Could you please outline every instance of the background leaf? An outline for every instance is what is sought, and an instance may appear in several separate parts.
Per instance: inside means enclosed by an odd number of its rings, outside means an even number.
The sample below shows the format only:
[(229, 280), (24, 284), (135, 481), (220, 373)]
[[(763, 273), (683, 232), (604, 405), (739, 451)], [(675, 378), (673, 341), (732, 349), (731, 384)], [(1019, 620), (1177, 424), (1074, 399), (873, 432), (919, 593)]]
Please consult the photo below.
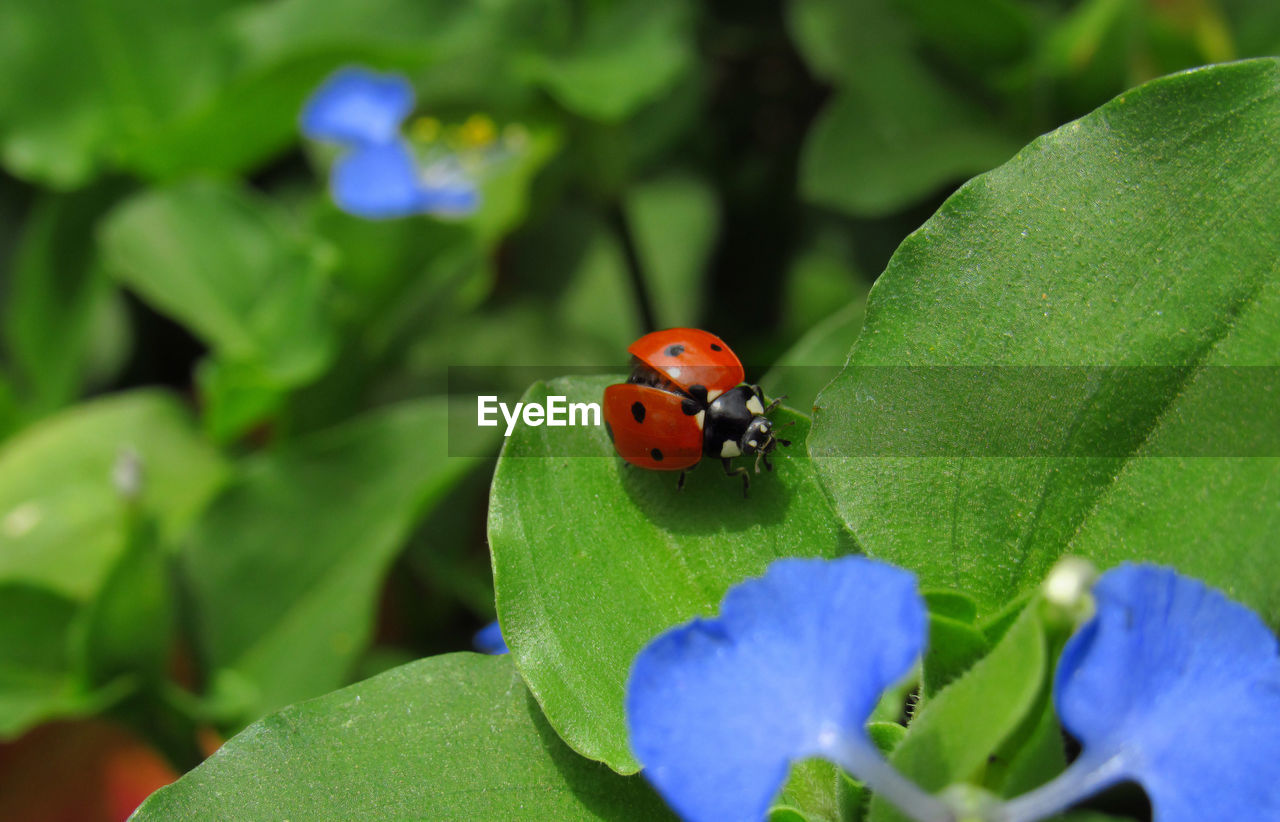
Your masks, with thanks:
[(121, 310), (108, 278), (103, 275), (92, 233), (98, 219), (111, 203), (115, 191), (105, 186), (75, 194), (46, 196), (27, 220), (11, 272), (12, 279), (4, 303), (4, 347), (20, 380), (20, 388), (28, 413), (37, 416), (57, 409), (75, 399), (86, 386), (100, 384), (117, 370), (127, 352), (127, 327), (112, 341), (95, 331), (111, 318), (103, 316)]
[[(623, 713), (624, 686), (633, 655), (659, 632), (696, 616), (714, 614), (727, 588), (745, 578), (762, 574), (769, 561), (784, 556), (838, 556), (853, 548), (829, 510), (800, 447), (807, 433), (807, 419), (783, 410), (777, 418), (798, 423), (785, 434), (794, 444), (776, 455), (774, 472), (754, 478), (749, 499), (743, 499), (739, 480), (725, 478), (714, 459), (689, 476), (683, 491), (676, 490), (676, 474), (631, 468), (617, 457), (602, 427), (519, 427), (504, 445), (492, 486), (489, 529), (499, 619), (515, 661), (555, 728), (573, 748), (626, 774), (638, 767), (629, 749)], [(567, 396), (569, 402), (599, 402), (605, 387), (619, 378), (580, 377), (535, 384), (522, 399), (541, 403), (550, 394)]]
[(568, 109), (586, 117), (607, 122), (622, 120), (656, 98), (688, 68), (694, 57), (687, 33), (689, 23), (688, 10), (679, 3), (627, 0), (621, 3), (585, 6), (582, 36), (568, 53), (533, 57), (528, 60), (526, 71)]
[(22, 583), (0, 583), (0, 739), (11, 738), (46, 718), (91, 711), (95, 705), (77, 687), (69, 637), (78, 610), (76, 601), (46, 589)]
[(29, 82), (9, 83), (0, 92), (0, 156), (14, 174), (62, 188), (78, 186), (92, 177), (103, 162), (119, 156), (169, 117), (207, 95), (222, 77), (222, 41), (209, 33), (216, 30), (219, 17), (235, 0), (155, 4), (141, 0), (79, 0), (55, 6), (34, 0), (14, 0), (8, 4), (5, 31), (0, 37), (0, 68), (6, 76), (28, 78)]
[(663, 328), (693, 326), (702, 314), (708, 258), (715, 240), (719, 214), (714, 192), (705, 182), (686, 175), (671, 175), (645, 182), (627, 193), (625, 205), (658, 324)]
[(981, 106), (939, 80), (915, 53), (914, 34), (888, 0), (853, 4), (832, 0), (804, 0), (789, 5), (789, 26), (813, 70), (836, 81), (841, 89), (820, 115), (806, 139), (800, 179), (805, 198), (856, 215), (878, 216), (897, 210), (953, 181), (987, 169), (1010, 157), (1022, 140), (1005, 132)]
[(86, 403), (42, 421), (9, 440), (0, 451), (0, 580), (27, 582), (83, 602), (93, 595), (125, 546), (127, 530), (124, 503), (112, 483), (112, 468), (124, 448), (139, 454), (144, 478), (140, 505), (157, 517), (162, 540), (169, 544), (190, 524), (225, 478), (225, 466), (220, 456), (197, 436), (187, 410), (167, 394), (157, 391), (134, 391)]
[(162, 311), (184, 322), (229, 361), (257, 366), (265, 376), (284, 388), (313, 379), (326, 366), (333, 349), (332, 330), (327, 326), (323, 299), (327, 264), (323, 259), (324, 251), (289, 230), (282, 217), (263, 201), (224, 183), (194, 182), (173, 188), (148, 192), (120, 205), (101, 229), (108, 270)]
[[(1275, 480), (1280, 458), (1144, 458), (1172, 441), (1174, 449), (1213, 434), (1210, 365), (1277, 365), (1280, 289), (1274, 238), (1280, 230), (1280, 164), (1273, 149), (1280, 137), (1280, 60), (1260, 60), (1198, 70), (1155, 81), (1033, 143), (1008, 164), (969, 183), (901, 247), (872, 292), (866, 324), (845, 371), (820, 396), (810, 451), (838, 510), (868, 553), (915, 569), (924, 583), (970, 591), (990, 610), (1036, 583), (1065, 550), (1113, 563), (1128, 558), (1164, 562), (1219, 586), (1280, 624), (1272, 537), (1280, 523)], [(1098, 382), (1076, 399), (1070, 427), (1041, 432), (1071, 457), (937, 457), (851, 458), (845, 447), (859, 425), (891, 398), (865, 389), (874, 366), (916, 365), (1094, 365), (1191, 366), (1155, 372), (1155, 384)], [(1035, 399), (1009, 377), (982, 390), (983, 420), (1025, 417)], [(949, 441), (956, 419), (920, 414), (912, 423), (926, 440)], [(1230, 408), (1241, 427), (1266, 425), (1266, 404)]]
[(231, 669), (256, 688), (248, 718), (341, 686), (369, 641), (377, 599), (384, 574), (418, 517), (462, 475), (472, 461), (447, 457), (445, 400), (427, 400), (380, 410), (333, 429), (303, 437), (274, 453), (247, 459), (234, 483), (212, 504), (194, 528), (182, 555), (184, 574), (194, 601), (197, 634), (209, 672)]
[(224, 745), (213, 757), (171, 786), (156, 792), (132, 818), (135, 822), (176, 819), (355, 819), (426, 818), (446, 820), (502, 819), (609, 820), (657, 820), (673, 818), (640, 777), (625, 778), (576, 755), (556, 737), (506, 657), (454, 654), (420, 661), (263, 719)]

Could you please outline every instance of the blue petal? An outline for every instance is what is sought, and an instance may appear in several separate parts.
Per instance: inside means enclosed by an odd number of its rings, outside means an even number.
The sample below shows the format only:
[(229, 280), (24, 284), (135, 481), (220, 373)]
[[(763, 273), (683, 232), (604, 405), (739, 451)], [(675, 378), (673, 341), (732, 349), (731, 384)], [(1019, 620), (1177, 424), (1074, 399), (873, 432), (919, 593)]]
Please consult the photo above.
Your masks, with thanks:
[(353, 215), (369, 219), (386, 219), (422, 213), (457, 214), (472, 211), (478, 201), (474, 187), (455, 183), (448, 187), (427, 186), (422, 180), (421, 173), (407, 144), (402, 141), (361, 147), (340, 158), (333, 166), (331, 184), (333, 197), (339, 208)]
[(310, 97), (301, 114), (301, 131), (311, 139), (332, 141), (353, 145), (364, 145), (387, 142), (397, 138), (401, 124), (414, 107), (414, 92), (408, 81), (402, 76), (390, 74), (385, 75), (356, 67), (347, 67), (335, 72)]
[(495, 620), (487, 625), (476, 633), (473, 638), (473, 644), (479, 652), (494, 655), (508, 654), (509, 650), (506, 644), (500, 628), (499, 622)]
[(1104, 574), (1094, 588), (1098, 609), (1094, 618), (1066, 645), (1056, 675), (1055, 699), (1062, 723), (1083, 745), (1082, 758), (1101, 770), (1108, 761), (1112, 770), (1143, 785), (1151, 801), (1157, 822), (1188, 822), (1211, 819), (1280, 819), (1280, 666), (1276, 639), (1256, 614), (1197, 581), (1155, 566), (1125, 565)]
[(660, 635), (637, 655), (628, 684), (627, 713), (632, 747), (651, 781), (677, 812), (689, 820), (760, 820), (784, 781), (791, 761), (815, 755), (841, 760), (840, 751), (851, 748), (874, 750), (863, 727), (883, 691), (906, 674), (921, 651), (926, 631), (926, 610), (910, 573), (861, 557), (848, 557), (832, 561), (791, 559), (774, 562), (763, 577), (739, 584), (726, 595), (719, 618), (695, 621)]

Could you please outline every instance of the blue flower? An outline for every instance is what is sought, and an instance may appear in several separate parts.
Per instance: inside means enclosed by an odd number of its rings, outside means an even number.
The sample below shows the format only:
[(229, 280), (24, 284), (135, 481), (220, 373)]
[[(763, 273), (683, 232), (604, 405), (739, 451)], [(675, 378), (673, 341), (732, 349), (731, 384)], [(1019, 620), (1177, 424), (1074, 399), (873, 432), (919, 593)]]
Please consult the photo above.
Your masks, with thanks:
[(308, 138), (338, 143), (346, 149), (332, 167), (330, 184), (333, 200), (342, 211), (367, 219), (388, 219), (426, 213), (445, 216), (461, 216), (474, 212), (480, 201), (475, 181), (462, 170), (455, 157), (446, 156), (424, 164), (402, 134), (403, 123), (414, 107), (413, 89), (405, 77), (379, 74), (362, 68), (350, 67), (339, 70), (322, 84), (303, 107), (301, 129)]
[(431, 170), (419, 167), (408, 145), (402, 139), (393, 142), (363, 146), (339, 158), (331, 172), (331, 190), (333, 198), (339, 208), (353, 215), (369, 219), (386, 219), (424, 213), (447, 215), (463, 215), (475, 210), (478, 204), (478, 193), (470, 181), (460, 177), (431, 182), (428, 176)]
[(1067, 644), (1060, 659), (1055, 682), (1055, 702), (1062, 725), (1082, 743), (1082, 755), (1056, 780), (1006, 804), (1004, 819), (1016, 822), (1047, 817), (1116, 782), (1133, 779), (1146, 789), (1156, 822), (1191, 822), (1195, 820), (1280, 819), (1280, 664), (1276, 639), (1256, 614), (1203, 584), (1166, 568), (1127, 564), (1104, 574), (1094, 588), (1098, 612)]
[(301, 130), (308, 138), (354, 146), (386, 143), (398, 139), (402, 123), (414, 108), (414, 92), (407, 79), (399, 75), (381, 74), (360, 67), (346, 67), (335, 72), (313, 93), (302, 111)]
[(884, 690), (908, 673), (921, 651), (926, 634), (927, 612), (910, 573), (863, 557), (848, 557), (832, 561), (792, 559), (773, 563), (765, 575), (730, 589), (717, 619), (697, 620), (662, 634), (638, 654), (629, 678), (626, 709), (632, 746), (650, 781), (682, 817), (695, 821), (760, 820), (783, 783), (793, 761), (817, 755), (837, 762), (918, 819), (948, 819), (948, 810), (892, 769), (880, 756), (863, 727)]
[(476, 649), (482, 653), (494, 655), (508, 654), (509, 650), (506, 644), (500, 628), (499, 622), (495, 620), (484, 627), (475, 634), (472, 641)]

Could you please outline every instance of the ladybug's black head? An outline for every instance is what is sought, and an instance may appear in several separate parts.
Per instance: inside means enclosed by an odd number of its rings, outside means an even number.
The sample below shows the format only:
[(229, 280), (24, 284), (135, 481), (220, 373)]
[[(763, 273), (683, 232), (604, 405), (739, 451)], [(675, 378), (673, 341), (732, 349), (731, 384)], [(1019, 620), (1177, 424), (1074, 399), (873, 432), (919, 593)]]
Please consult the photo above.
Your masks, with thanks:
[(774, 434), (772, 421), (763, 416), (754, 416), (744, 432), (739, 444), (739, 448), (743, 454), (767, 454), (774, 450), (780, 442)]
[(740, 448), (743, 454), (756, 454), (755, 472), (759, 473), (761, 461), (769, 470), (773, 470), (767, 455), (775, 449), (778, 445), (789, 446), (791, 441), (777, 437), (774, 424), (764, 416), (757, 415), (753, 417), (744, 434), (740, 443)]

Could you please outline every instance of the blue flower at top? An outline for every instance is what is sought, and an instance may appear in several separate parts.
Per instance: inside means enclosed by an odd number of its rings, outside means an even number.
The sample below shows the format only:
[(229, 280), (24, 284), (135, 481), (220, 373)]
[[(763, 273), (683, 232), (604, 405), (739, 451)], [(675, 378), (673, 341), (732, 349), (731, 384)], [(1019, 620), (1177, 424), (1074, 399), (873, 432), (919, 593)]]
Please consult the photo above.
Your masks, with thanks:
[(495, 655), (501, 655), (509, 652), (498, 621), (494, 620), (476, 633), (473, 638), (473, 644), (480, 653)]
[(331, 173), (331, 191), (335, 202), (342, 211), (368, 219), (387, 219), (422, 213), (449, 215), (462, 215), (472, 212), (478, 205), (478, 194), (473, 184), (464, 179), (443, 180), (435, 185), (426, 178), (430, 170), (420, 169), (408, 145), (402, 140), (392, 142), (360, 147), (338, 159)]
[(1156, 822), (1192, 822), (1199, 820), (1280, 819), (1280, 664), (1275, 637), (1255, 613), (1199, 582), (1162, 567), (1126, 564), (1104, 574), (1094, 588), (1097, 615), (1067, 642), (1056, 673), (1055, 700), (1061, 723), (1082, 743), (1082, 754), (1064, 774), (1048, 784), (1007, 804), (1005, 818), (1012, 822), (1044, 818), (1116, 782), (1133, 779), (1148, 793)]
[(403, 76), (381, 74), (355, 66), (338, 70), (319, 87), (305, 105), (301, 117), (301, 129), (308, 138), (338, 143), (348, 149), (332, 167), (330, 185), (334, 204), (349, 214), (367, 219), (388, 219), (426, 213), (447, 216), (460, 216), (473, 213), (480, 203), (476, 183), (449, 157), (423, 165), (400, 130), (414, 106), (413, 88)]
[(414, 91), (407, 79), (400, 75), (382, 74), (358, 67), (345, 67), (332, 74), (310, 97), (301, 113), (301, 130), (308, 138), (354, 146), (382, 144), (398, 140), (403, 121), (414, 108)]
[(908, 673), (921, 651), (926, 634), (927, 612), (910, 573), (863, 557), (848, 557), (833, 561), (792, 559), (774, 562), (763, 577), (739, 584), (726, 595), (719, 618), (692, 622), (659, 636), (637, 655), (629, 678), (626, 709), (632, 746), (650, 781), (684, 819), (712, 822), (762, 819), (794, 760), (815, 756), (831, 759), (863, 777), (880, 775), (878, 788), (897, 804), (913, 807), (919, 819), (943, 819), (947, 809), (900, 776), (880, 756), (863, 727), (884, 690)]

